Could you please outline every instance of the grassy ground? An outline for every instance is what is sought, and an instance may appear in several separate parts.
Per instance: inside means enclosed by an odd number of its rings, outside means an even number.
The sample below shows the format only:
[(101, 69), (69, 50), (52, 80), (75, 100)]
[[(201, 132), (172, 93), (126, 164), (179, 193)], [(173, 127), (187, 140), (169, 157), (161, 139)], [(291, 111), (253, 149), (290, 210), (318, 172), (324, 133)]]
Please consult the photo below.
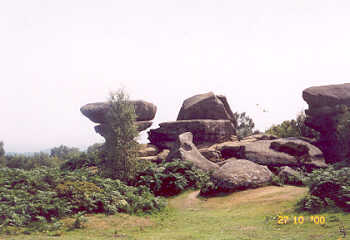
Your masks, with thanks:
[[(198, 191), (190, 191), (169, 200), (169, 208), (158, 215), (142, 217), (130, 216), (121, 214), (113, 216), (95, 215), (88, 216), (85, 228), (71, 231), (57, 231), (49, 234), (45, 233), (26, 235), (1, 235), (0, 240), (4, 239), (23, 240), (35, 239), (90, 240), (121, 239), (154, 240), (245, 240), (253, 239), (270, 240), (341, 240), (350, 239), (350, 214), (331, 212), (314, 215), (325, 217), (326, 223), (321, 225), (310, 222), (311, 215), (306, 213), (298, 213), (293, 211), (295, 203), (306, 193), (307, 189), (289, 186), (281, 187), (271, 186), (267, 187), (244, 191), (224, 196), (205, 199), (197, 197)], [(303, 224), (294, 224), (294, 216), (301, 216), (305, 219)], [(279, 216), (288, 216), (287, 224), (278, 224)], [(64, 222), (67, 227), (73, 224), (74, 219), (65, 219)], [(348, 232), (348, 236), (344, 237), (341, 228)], [(283, 218), (280, 222), (285, 223)]]

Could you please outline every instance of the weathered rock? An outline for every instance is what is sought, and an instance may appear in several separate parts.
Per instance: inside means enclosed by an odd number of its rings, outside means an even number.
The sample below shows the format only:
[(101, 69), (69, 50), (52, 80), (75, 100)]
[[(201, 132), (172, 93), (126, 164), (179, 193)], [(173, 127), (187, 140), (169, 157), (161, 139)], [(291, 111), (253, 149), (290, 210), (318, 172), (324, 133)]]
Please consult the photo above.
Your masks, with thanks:
[(308, 88), (303, 91), (303, 99), (308, 103), (311, 108), (315, 108), (327, 106), (334, 106), (340, 104), (344, 104), (350, 106), (350, 83), (346, 83), (344, 84), (317, 86)]
[(303, 99), (309, 104), (309, 109), (305, 111), (307, 117), (305, 123), (308, 127), (320, 132), (320, 139), (316, 144), (323, 152), (327, 163), (333, 163), (348, 160), (349, 162), (350, 150), (350, 114), (349, 110), (350, 106), (350, 83), (343, 84), (320, 86), (308, 88), (303, 91)]
[(192, 162), (195, 166), (207, 172), (209, 172), (213, 171), (218, 168), (218, 165), (208, 160), (201, 154), (193, 143), (193, 137), (192, 133), (188, 132), (186, 132), (179, 135), (175, 145), (167, 157), (166, 161), (171, 161), (174, 159), (180, 159), (184, 161), (188, 161)]
[(142, 161), (151, 162), (159, 164), (160, 163), (166, 161), (166, 159), (170, 151), (171, 150), (165, 149), (164, 150), (157, 154), (153, 155), (145, 156), (140, 156), (136, 158), (140, 161)]
[[(107, 122), (106, 117), (106, 115), (110, 108), (110, 104), (107, 102), (100, 102), (96, 103), (92, 103), (84, 105), (80, 110), (84, 116), (85, 116), (95, 123), (105, 123)], [(134, 105), (136, 116), (137, 116), (136, 121), (149, 121), (154, 119), (157, 109), (155, 105), (151, 103), (144, 101), (140, 100), (136, 100), (134, 101), (129, 101)]]
[(273, 173), (265, 166), (263, 166), (244, 159), (235, 159), (231, 161), (228, 161), (213, 173), (212, 177), (216, 185), (223, 191), (233, 191), (245, 189), (250, 188), (254, 188), (265, 185), (270, 183)]
[(230, 145), (226, 145), (222, 146), (221, 150), (221, 154), (224, 159), (227, 159), (232, 157), (239, 158), (243, 158), (245, 155), (245, 146), (243, 145), (236, 145), (232, 144)]
[(147, 144), (142, 146), (141, 147), (138, 151), (137, 154), (140, 158), (141, 157), (155, 156), (159, 153), (159, 149), (155, 146), (151, 144)]
[(287, 166), (283, 166), (285, 167), (281, 167), (279, 172), (278, 175), (278, 176), (284, 184), (298, 185), (302, 185), (303, 183), (303, 179), (301, 174), (297, 171)]
[(136, 158), (138, 159), (136, 160), (140, 161), (151, 162), (158, 163), (159, 161), (158, 156), (143, 156), (141, 157), (141, 156)]
[(214, 149), (210, 148), (201, 148), (203, 149), (199, 149), (199, 152), (206, 158), (211, 161), (217, 163), (215, 162), (222, 161), (221, 153), (218, 151)]
[(164, 149), (156, 156), (158, 157), (158, 161), (160, 162), (164, 162), (169, 154), (170, 152), (170, 150), (168, 149)]
[(227, 159), (223, 161), (217, 162), (216, 164), (220, 167), (221, 167), (225, 164), (231, 161), (238, 160), (238, 158), (236, 158), (232, 157), (232, 158)]
[(241, 141), (244, 142), (250, 141), (267, 140), (271, 140), (278, 139), (278, 137), (274, 135), (270, 134), (255, 134), (248, 136), (242, 139)]
[(285, 142), (285, 143), (277, 141), (273, 141), (272, 143), (271, 141), (270, 148), (272, 149), (279, 152), (283, 152), (293, 156), (300, 157), (305, 156), (303, 155), (308, 155), (309, 151), (309, 148), (304, 144), (299, 144), (295, 142), (291, 141)]
[(159, 124), (160, 127), (156, 129), (151, 129), (148, 133), (148, 138), (152, 144), (156, 145), (160, 148), (171, 148), (172, 144), (176, 141), (179, 135), (185, 132), (191, 132), (193, 135), (193, 140), (195, 145), (206, 143), (217, 143), (225, 141), (229, 139), (235, 132), (233, 124), (230, 120), (205, 120), (200, 119), (196, 120), (182, 120), (170, 122), (167, 122)]
[[(304, 166), (310, 168), (315, 168), (326, 167), (327, 165), (324, 160), (322, 152), (315, 146), (307, 142), (294, 138), (284, 138), (286, 139), (268, 140), (264, 140), (258, 141), (245, 145), (245, 150), (244, 157), (249, 160), (262, 165), (273, 166)], [(276, 142), (281, 144), (285, 144), (288, 142), (292, 142), (298, 145), (304, 145), (309, 149), (308, 154), (299, 156), (301, 155), (297, 154), (291, 155), (287, 153), (274, 150), (270, 148), (272, 142)]]
[(235, 127), (237, 125), (235, 119), (227, 101), (226, 97), (221, 95), (217, 96), (212, 92), (196, 95), (187, 99), (184, 101), (177, 118), (177, 120), (182, 120), (205, 119), (210, 119), (217, 120), (221, 119), (226, 120), (231, 120)]

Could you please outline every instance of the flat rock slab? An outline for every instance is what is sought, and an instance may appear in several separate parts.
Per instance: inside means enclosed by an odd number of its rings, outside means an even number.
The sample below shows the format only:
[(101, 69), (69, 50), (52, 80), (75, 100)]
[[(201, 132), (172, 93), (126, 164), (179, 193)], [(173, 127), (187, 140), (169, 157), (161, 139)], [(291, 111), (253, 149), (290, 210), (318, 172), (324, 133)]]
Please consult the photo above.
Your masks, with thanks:
[(216, 185), (219, 187), (219, 190), (228, 191), (233, 191), (245, 189), (250, 188), (254, 188), (268, 184), (270, 182), (273, 175), (271, 171), (265, 166), (260, 165), (248, 160), (242, 159), (233, 159), (235, 160), (228, 161), (217, 170), (213, 174), (212, 176)]
[[(88, 118), (92, 121), (96, 123), (105, 123), (107, 122), (106, 118), (106, 114), (107, 114), (110, 108), (110, 103), (108, 102), (100, 102), (96, 103), (92, 103), (84, 105), (80, 110), (82, 114)], [(136, 100), (132, 101), (129, 102), (134, 105), (136, 116), (136, 121), (149, 121), (154, 119), (157, 109), (157, 107), (153, 104), (152, 103), (141, 100)]]

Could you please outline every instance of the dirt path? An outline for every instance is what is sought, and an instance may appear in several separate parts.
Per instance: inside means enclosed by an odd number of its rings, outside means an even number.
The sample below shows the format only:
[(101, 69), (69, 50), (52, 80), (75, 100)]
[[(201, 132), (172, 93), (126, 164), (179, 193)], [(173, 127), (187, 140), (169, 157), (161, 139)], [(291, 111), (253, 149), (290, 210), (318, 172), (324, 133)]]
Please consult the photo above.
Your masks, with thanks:
[(224, 208), (229, 207), (243, 203), (249, 202), (266, 203), (280, 201), (284, 201), (294, 199), (299, 197), (307, 192), (307, 188), (305, 188), (290, 186), (279, 187), (275, 186), (269, 186), (265, 187), (260, 188), (247, 190), (230, 194), (225, 196), (213, 197), (207, 199), (203, 198), (199, 198), (199, 191), (195, 191), (188, 194), (183, 195), (170, 200), (170, 205), (176, 208), (180, 208), (181, 209), (186, 208), (213, 207)]

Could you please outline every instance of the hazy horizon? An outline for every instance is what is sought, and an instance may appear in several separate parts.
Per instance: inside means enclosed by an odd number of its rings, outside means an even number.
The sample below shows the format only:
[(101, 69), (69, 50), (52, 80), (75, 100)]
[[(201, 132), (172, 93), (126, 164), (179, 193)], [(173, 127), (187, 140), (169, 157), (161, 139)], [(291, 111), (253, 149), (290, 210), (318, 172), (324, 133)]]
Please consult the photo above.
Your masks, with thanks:
[[(124, 86), (131, 99), (140, 99), (154, 103), (158, 109), (152, 128), (158, 127), (158, 122), (175, 121), (183, 100), (194, 95), (211, 91), (226, 96), (233, 112), (246, 112), (254, 121), (257, 129), (263, 131), (272, 125), (295, 118), (296, 114), (308, 106), (302, 99), (302, 91), (307, 87), (350, 82), (350, 32), (346, 30), (350, 22), (350, 1), (280, 1), (276, 0), (226, 1), (184, 1), (154, 1), (76, 0), (72, 1), (36, 0), (28, 1), (20, 0), (15, 1), (4, 1), (0, 3), (0, 29), (2, 33), (0, 63), (2, 67), (0, 74), (2, 94), (0, 95), (1, 109), (0, 141), (4, 142), (5, 152), (35, 152), (52, 148), (61, 145), (83, 148), (104, 140), (93, 130), (95, 124), (81, 114), (79, 108), (88, 103), (108, 100), (109, 92)], [(146, 139), (143, 131), (142, 142)]]

